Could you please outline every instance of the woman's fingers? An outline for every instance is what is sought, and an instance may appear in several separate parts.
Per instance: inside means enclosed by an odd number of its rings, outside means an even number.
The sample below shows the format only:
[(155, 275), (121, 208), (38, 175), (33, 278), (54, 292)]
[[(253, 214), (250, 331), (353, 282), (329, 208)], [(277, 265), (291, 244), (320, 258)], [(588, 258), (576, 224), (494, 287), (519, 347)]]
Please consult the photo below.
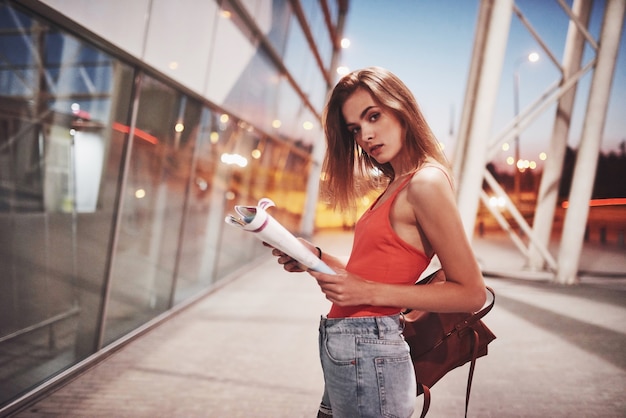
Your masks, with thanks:
[(277, 257), (286, 256), (286, 254), (279, 250), (275, 248), (272, 251), (272, 255)]
[(307, 270), (296, 260), (279, 250), (273, 247), (272, 251), (272, 255), (277, 257), (278, 263), (282, 265), (285, 270), (289, 272), (303, 272)]

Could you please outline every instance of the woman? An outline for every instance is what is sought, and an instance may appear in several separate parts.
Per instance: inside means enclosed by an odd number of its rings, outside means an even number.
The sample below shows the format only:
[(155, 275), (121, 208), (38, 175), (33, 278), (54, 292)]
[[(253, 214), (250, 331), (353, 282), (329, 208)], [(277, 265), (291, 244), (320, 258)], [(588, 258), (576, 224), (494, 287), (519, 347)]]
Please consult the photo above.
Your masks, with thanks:
[[(452, 181), (443, 155), (411, 92), (397, 76), (382, 68), (373, 67), (349, 73), (335, 86), (324, 112), (324, 127), (328, 145), (324, 166), (335, 209), (353, 210), (357, 195), (355, 168), (362, 174), (376, 170), (388, 179), (388, 186), (356, 224), (352, 252), (347, 264), (305, 241), (337, 274), (333, 275), (309, 271), (332, 304), (329, 313), (320, 322), (320, 354), (325, 382), (325, 389), (318, 417), (371, 417), (388, 416), (411, 417), (415, 403), (415, 378), (408, 347), (402, 336), (401, 311), (406, 308), (438, 312), (473, 312), (481, 308), (487, 298), (482, 275), (464, 231), (456, 205)], [(413, 286), (436, 254), (447, 276), (446, 283), (421, 286)], [(303, 271), (298, 262), (275, 248), (272, 252), (287, 271)]]

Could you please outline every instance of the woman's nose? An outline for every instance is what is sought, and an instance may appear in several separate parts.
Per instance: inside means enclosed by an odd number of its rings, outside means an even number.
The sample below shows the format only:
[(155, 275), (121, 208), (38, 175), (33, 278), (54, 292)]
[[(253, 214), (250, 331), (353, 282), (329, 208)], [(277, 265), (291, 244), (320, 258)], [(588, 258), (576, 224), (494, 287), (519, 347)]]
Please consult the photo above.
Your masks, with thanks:
[(374, 138), (374, 130), (369, 126), (362, 126), (361, 130), (362, 140), (367, 141), (368, 141)]

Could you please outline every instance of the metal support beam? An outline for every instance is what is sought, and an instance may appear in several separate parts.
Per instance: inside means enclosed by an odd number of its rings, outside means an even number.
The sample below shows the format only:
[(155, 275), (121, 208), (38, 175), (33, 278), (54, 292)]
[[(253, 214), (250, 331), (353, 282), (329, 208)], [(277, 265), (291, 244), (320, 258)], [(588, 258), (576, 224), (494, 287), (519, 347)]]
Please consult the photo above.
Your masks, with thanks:
[[(558, 196), (559, 185), (562, 173), (570, 126), (576, 93), (577, 82), (560, 99), (557, 106), (552, 136), (548, 152), (548, 158), (545, 164), (538, 193), (536, 209), (533, 224), (533, 238), (544, 247), (548, 247), (550, 239)], [(561, 84), (567, 83), (580, 68), (586, 39), (585, 34), (580, 30), (587, 27), (591, 12), (592, 0), (575, 0), (572, 12), (566, 42), (563, 60), (563, 75)], [(543, 270), (545, 266), (545, 259), (536, 247), (531, 247), (528, 256), (528, 267), (532, 270)]]
[[(518, 225), (524, 235), (528, 236), (530, 239), (530, 248), (535, 248), (544, 258), (546, 260), (551, 271), (555, 271), (557, 267), (557, 263), (551, 256), (546, 246), (541, 245), (540, 243), (533, 239), (531, 232), (531, 228), (526, 221), (522, 213), (517, 208), (511, 199), (507, 196), (505, 191), (497, 182), (491, 173), (487, 170), (485, 170), (485, 180), (489, 186), (495, 193), (498, 197), (504, 197), (505, 207)], [(507, 227), (503, 229), (511, 235), (513, 230), (505, 220)], [(527, 257), (529, 249), (524, 246), (523, 249), (520, 249), (523, 255)], [(522, 242), (521, 238), (513, 241), (519, 247), (518, 242)], [(502, 226), (502, 222), (498, 221), (501, 226)]]
[(488, 142), (507, 42), (513, 9), (513, 0), (482, 0), (480, 7), (468, 84), (465, 100), (454, 167), (456, 177), (459, 181), (457, 201), (466, 234), (471, 240), (473, 233), (483, 180), (483, 174), (487, 161)]
[(569, 205), (564, 224), (558, 260), (559, 266), (556, 281), (562, 284), (574, 284), (579, 280), (577, 274), (583, 244), (585, 228), (589, 211), (589, 200), (592, 194), (601, 140), (604, 128), (609, 99), (624, 20), (626, 1), (622, 0), (607, 0), (601, 33), (596, 68), (593, 75), (584, 124), (572, 184), (572, 188), (569, 199)]

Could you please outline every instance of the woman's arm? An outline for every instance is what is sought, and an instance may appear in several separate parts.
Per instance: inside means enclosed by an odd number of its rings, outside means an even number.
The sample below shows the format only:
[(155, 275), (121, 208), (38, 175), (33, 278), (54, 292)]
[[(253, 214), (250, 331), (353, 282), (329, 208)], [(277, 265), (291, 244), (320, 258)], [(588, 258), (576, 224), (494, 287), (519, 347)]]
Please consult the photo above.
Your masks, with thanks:
[(368, 281), (345, 271), (336, 276), (310, 272), (317, 280), (329, 300), (342, 306), (348, 306), (364, 304), (376, 306), (390, 306), (437, 312), (470, 312), (480, 310), (486, 299), (486, 292), (483, 277), (468, 240), (465, 234), (455, 201), (455, 197), (447, 178), (441, 170), (427, 167), (416, 173), (407, 188), (407, 199), (401, 203), (409, 205), (414, 214), (416, 226), (428, 240), (427, 244), (438, 257), (447, 276), (446, 283), (420, 286), (387, 284)]
[(465, 232), (456, 203), (456, 197), (447, 177), (440, 169), (433, 167), (427, 167), (417, 172), (407, 189), (407, 200), (413, 209), (419, 228), (427, 239), (434, 254), (438, 256), (439, 260), (446, 275), (446, 283), (439, 287), (434, 285), (427, 289), (425, 297), (432, 297), (432, 302), (439, 306), (439, 311), (477, 311), (485, 304), (486, 294), (485, 285), (480, 268)]

